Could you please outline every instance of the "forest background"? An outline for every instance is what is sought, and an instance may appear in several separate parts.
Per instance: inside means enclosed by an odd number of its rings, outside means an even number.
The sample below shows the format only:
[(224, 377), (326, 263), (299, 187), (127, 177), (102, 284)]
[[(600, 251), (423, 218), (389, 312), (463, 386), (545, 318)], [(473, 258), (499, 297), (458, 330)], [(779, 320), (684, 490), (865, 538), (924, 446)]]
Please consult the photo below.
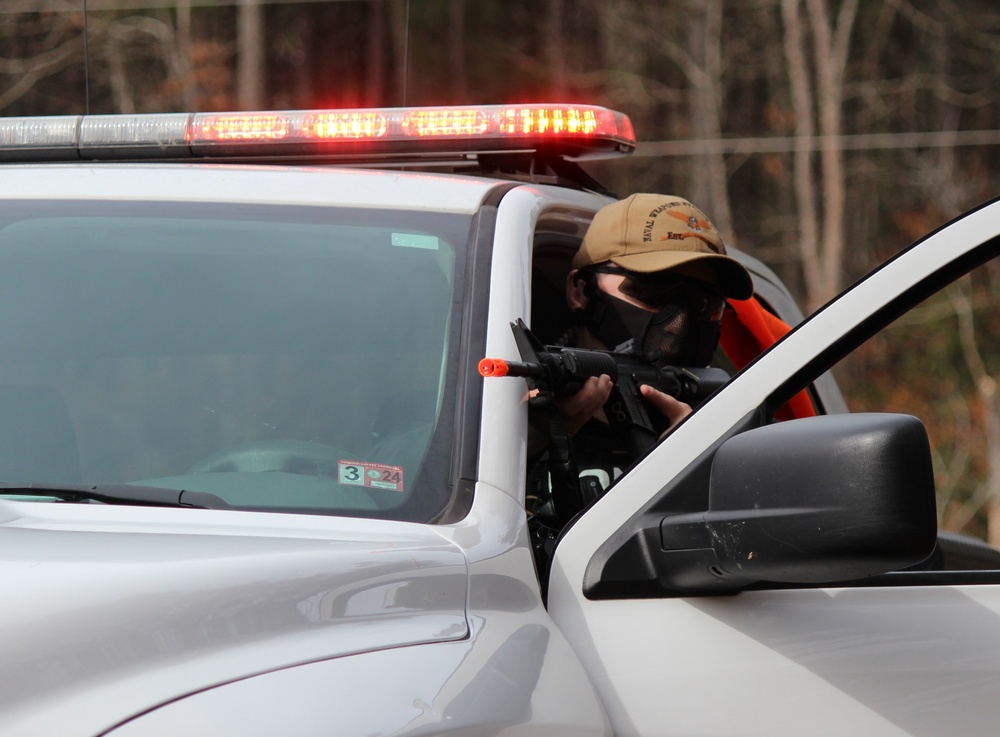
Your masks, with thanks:
[[(999, 194), (1000, 5), (993, 0), (174, 0), (85, 0), (54, 0), (0, 0), (0, 116), (561, 101), (602, 104), (630, 115), (640, 141), (633, 157), (590, 168), (600, 181), (620, 195), (652, 190), (686, 196), (706, 211), (730, 243), (762, 259), (784, 279), (807, 312), (925, 233)], [(942, 525), (1000, 542), (1000, 318), (988, 307), (992, 280), (968, 280), (890, 338), (873, 340), (836, 373), (852, 409), (903, 408), (932, 424)]]

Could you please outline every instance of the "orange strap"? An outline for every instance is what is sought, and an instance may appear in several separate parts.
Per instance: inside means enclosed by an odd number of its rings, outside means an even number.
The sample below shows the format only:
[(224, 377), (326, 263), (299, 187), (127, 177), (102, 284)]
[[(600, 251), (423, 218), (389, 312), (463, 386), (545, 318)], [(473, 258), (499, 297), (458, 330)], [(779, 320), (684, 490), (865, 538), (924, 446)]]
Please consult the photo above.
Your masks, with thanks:
[[(737, 370), (741, 369), (768, 347), (789, 332), (790, 326), (768, 311), (754, 297), (748, 300), (729, 300), (730, 310), (726, 310), (722, 323), (720, 345)], [(803, 389), (775, 413), (776, 419), (782, 420), (812, 416), (816, 414), (815, 408), (807, 392)]]

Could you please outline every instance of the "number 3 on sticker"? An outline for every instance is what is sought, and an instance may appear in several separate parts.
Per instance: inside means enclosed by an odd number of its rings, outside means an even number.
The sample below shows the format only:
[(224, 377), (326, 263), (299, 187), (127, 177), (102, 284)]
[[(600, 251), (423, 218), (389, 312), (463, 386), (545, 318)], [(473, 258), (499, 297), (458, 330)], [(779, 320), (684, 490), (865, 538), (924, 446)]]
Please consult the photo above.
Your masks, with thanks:
[(350, 464), (343, 462), (339, 462), (339, 483), (350, 485), (365, 485), (364, 467), (362, 465)]
[(338, 463), (338, 480), (340, 484), (361, 486), (401, 492), (404, 490), (403, 479), (403, 468), (383, 464), (341, 460)]

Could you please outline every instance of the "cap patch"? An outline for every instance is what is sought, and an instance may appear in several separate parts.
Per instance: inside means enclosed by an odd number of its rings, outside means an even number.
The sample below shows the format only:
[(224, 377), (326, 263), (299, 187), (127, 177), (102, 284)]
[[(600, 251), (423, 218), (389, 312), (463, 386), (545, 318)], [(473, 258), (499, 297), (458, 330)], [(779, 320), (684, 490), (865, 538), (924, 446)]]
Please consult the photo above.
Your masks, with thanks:
[(721, 254), (720, 246), (702, 234), (702, 230), (711, 230), (714, 226), (704, 217), (700, 218), (672, 208), (686, 207), (691, 208), (690, 202), (682, 201), (673, 201), (662, 204), (650, 212), (643, 228), (642, 240), (646, 243), (654, 242), (653, 233), (657, 217), (664, 213), (684, 223), (687, 227), (686, 231), (675, 231), (668, 223), (666, 232), (659, 237), (659, 241), (678, 241), (687, 238), (696, 238), (703, 242), (715, 253)]

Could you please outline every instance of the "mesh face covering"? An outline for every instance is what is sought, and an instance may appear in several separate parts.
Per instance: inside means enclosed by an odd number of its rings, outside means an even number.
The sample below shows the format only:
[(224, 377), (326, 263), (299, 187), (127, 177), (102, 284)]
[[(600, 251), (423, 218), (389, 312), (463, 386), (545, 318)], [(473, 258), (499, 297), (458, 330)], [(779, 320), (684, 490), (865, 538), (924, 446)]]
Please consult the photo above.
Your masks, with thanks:
[(583, 322), (591, 333), (614, 351), (638, 354), (659, 366), (703, 367), (708, 365), (717, 346), (722, 321), (699, 319), (688, 295), (680, 293), (676, 300), (656, 312), (645, 310), (604, 292), (596, 287), (596, 281), (588, 285), (588, 303), (583, 312)]

